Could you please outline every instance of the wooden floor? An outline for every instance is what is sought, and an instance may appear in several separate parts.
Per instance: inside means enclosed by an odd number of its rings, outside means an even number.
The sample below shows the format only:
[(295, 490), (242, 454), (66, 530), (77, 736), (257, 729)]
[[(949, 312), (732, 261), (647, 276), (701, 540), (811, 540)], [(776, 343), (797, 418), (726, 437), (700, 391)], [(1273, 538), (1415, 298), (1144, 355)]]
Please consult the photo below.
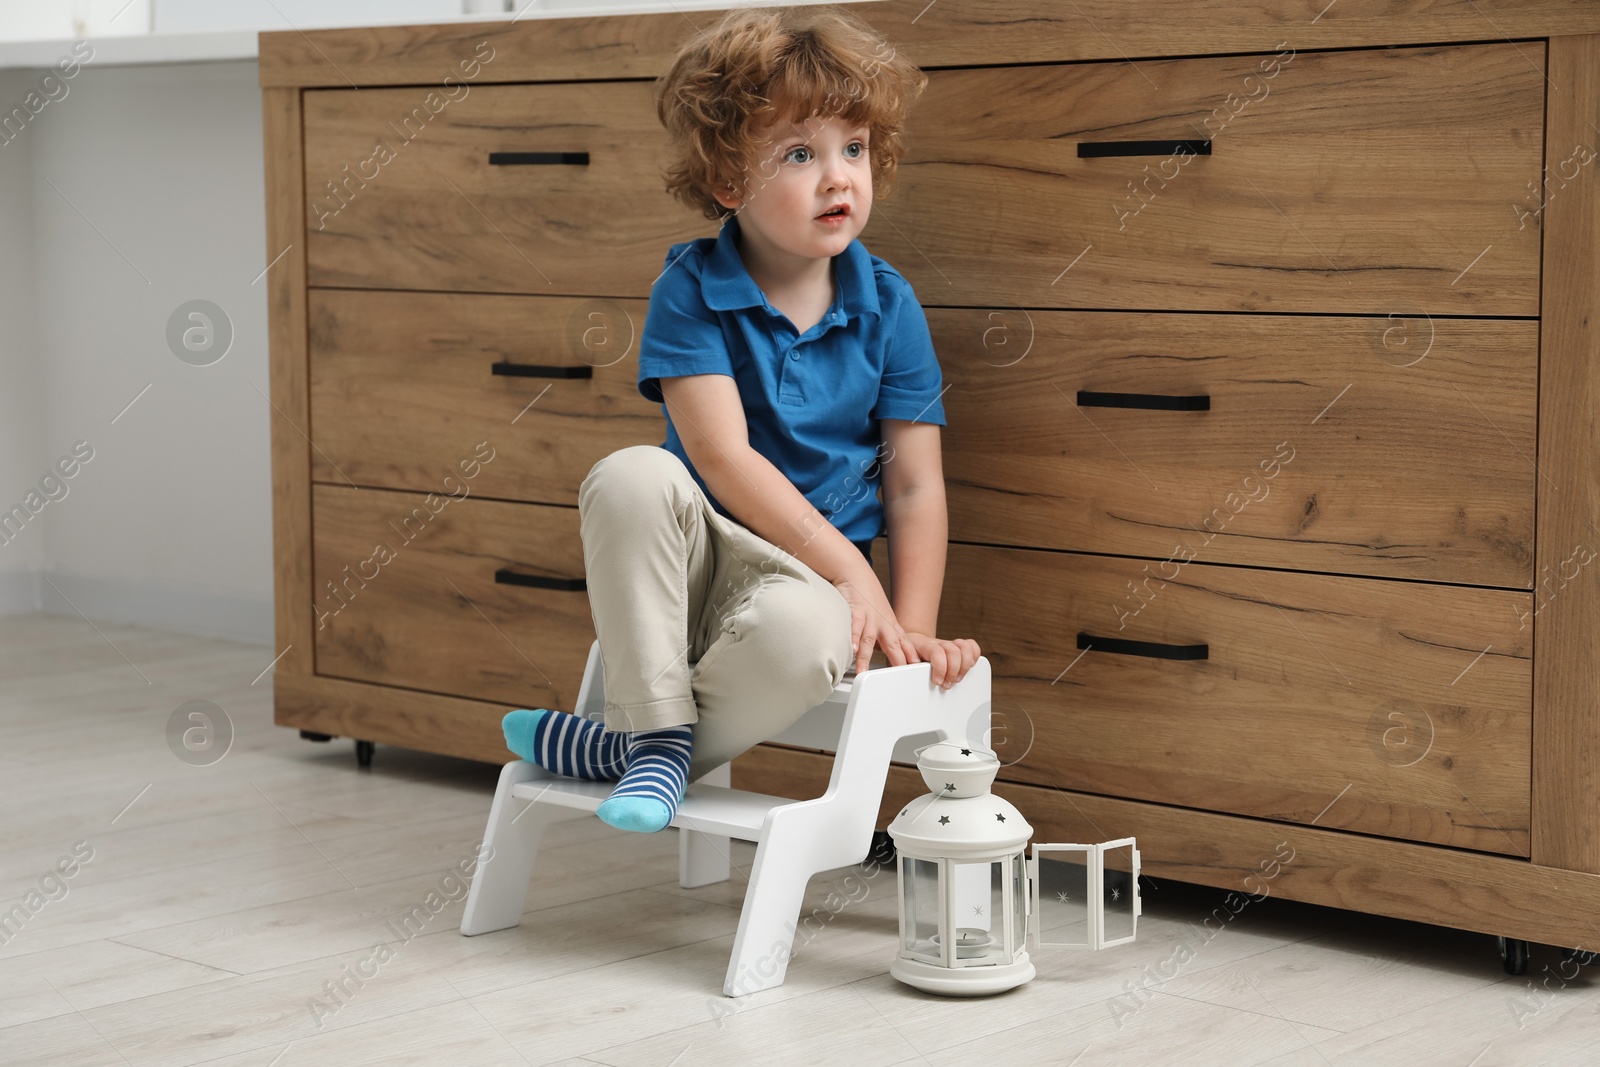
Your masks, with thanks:
[[(921, 995), (887, 976), (895, 939), (894, 870), (826, 872), (811, 882), (805, 926), (784, 987), (733, 1001), (719, 995), (745, 882), (685, 891), (676, 886), (676, 834), (625, 835), (588, 819), (554, 828), (519, 928), (467, 939), (457, 930), (466, 886), (450, 874), (480, 841), (498, 768), (380, 746), (371, 770), (358, 770), (351, 740), (316, 745), (271, 724), (271, 649), (61, 616), (0, 617), (0, 914), (0, 1063), (25, 1065), (522, 1065), (971, 1064), (1468, 1065), (1600, 1063), (1600, 967), (1572, 976), (1553, 950), (1538, 948), (1525, 979), (1504, 975), (1489, 938), (1269, 899), (1251, 904), (1216, 932), (1201, 926), (1223, 894), (1173, 882), (1147, 883), (1138, 943), (1117, 950), (1037, 952), (1038, 978), (1003, 997), (965, 1001)], [(225, 755), (207, 767), (181, 762), (168, 740), (168, 719), (187, 701), (209, 701), (224, 711), (234, 733)], [(75, 850), (90, 858), (58, 884), (48, 874)], [(747, 872), (753, 850), (739, 845), (734, 860)]]

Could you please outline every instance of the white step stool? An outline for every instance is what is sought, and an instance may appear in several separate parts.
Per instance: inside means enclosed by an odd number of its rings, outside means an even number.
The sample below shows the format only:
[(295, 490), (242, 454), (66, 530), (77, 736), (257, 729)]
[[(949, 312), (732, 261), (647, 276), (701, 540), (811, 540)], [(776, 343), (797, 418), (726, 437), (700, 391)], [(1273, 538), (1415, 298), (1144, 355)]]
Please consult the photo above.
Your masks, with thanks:
[[(869, 851), (891, 758), (914, 764), (916, 747), (942, 739), (985, 741), (990, 724), (990, 666), (982, 656), (957, 685), (945, 691), (930, 683), (930, 663), (874, 668), (859, 676), (851, 669), (829, 697), (772, 741), (836, 751), (829, 785), (821, 798), (799, 801), (731, 789), (729, 764), (716, 769), (688, 787), (671, 825), (680, 831), (680, 886), (691, 888), (729, 879), (729, 837), (758, 843), (723, 992), (732, 998), (782, 984), (808, 880), (816, 873), (859, 863)], [(472, 936), (519, 924), (545, 825), (594, 812), (616, 783), (556, 777), (529, 761), (517, 760), (503, 766), (484, 837), (492, 852), (475, 870), (460, 929)], [(597, 640), (591, 647), (575, 711), (598, 720), (604, 705), (603, 674)]]

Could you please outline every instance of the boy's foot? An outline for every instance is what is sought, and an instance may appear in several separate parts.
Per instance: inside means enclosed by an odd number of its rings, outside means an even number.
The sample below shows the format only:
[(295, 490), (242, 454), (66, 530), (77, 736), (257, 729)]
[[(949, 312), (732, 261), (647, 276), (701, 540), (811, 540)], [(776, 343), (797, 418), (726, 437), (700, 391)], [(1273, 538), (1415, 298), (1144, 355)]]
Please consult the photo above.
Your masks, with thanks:
[(627, 769), (608, 799), (595, 812), (601, 820), (618, 829), (642, 832), (657, 832), (669, 824), (685, 791), (692, 748), (692, 729), (687, 725), (640, 732), (628, 734)]
[(502, 724), (508, 748), (522, 758), (530, 761), (557, 775), (590, 780), (615, 780), (623, 776), (628, 764), (627, 745), (629, 735), (605, 730), (602, 724), (564, 712), (541, 709), (519, 709), (505, 715)]

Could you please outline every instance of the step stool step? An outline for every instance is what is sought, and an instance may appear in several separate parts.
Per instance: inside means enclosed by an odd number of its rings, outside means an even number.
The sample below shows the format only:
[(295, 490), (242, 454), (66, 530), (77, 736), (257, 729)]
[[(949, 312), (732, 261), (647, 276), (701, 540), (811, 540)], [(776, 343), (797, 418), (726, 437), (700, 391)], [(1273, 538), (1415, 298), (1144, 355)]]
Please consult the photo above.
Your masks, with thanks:
[[(689, 786), (670, 825), (677, 828), (732, 837), (747, 841), (757, 841), (768, 814), (773, 808), (795, 803), (792, 799), (697, 783)], [(553, 776), (520, 783), (512, 787), (510, 795), (524, 800), (593, 813), (610, 794), (616, 783), (608, 781), (590, 781)]]

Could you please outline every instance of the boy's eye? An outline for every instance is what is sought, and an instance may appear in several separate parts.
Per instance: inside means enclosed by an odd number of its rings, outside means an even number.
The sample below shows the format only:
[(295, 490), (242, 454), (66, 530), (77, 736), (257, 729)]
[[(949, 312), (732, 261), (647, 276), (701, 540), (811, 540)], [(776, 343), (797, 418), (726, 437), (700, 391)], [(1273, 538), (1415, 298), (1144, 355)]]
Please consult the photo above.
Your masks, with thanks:
[[(868, 146), (860, 141), (854, 141), (845, 148), (848, 158), (855, 159), (863, 158), (864, 154), (868, 151)], [(785, 152), (784, 161), (805, 162), (810, 160), (793, 160), (794, 153), (806, 153), (809, 157), (812, 151), (806, 146), (796, 146)], [(860, 149), (852, 154), (851, 149)]]

